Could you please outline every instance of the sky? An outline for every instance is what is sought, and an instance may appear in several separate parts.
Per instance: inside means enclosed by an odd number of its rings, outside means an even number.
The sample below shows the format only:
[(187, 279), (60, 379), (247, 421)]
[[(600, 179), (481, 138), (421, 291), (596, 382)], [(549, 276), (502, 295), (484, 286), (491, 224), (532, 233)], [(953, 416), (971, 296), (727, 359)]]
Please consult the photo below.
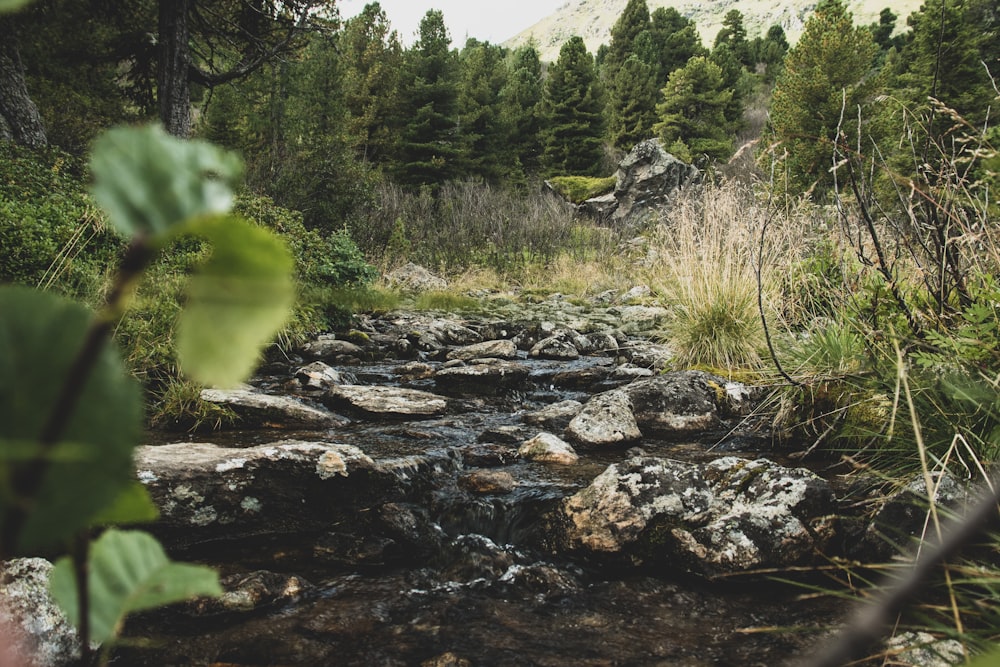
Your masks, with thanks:
[[(398, 31), (404, 46), (412, 45), (421, 19), (429, 9), (441, 10), (454, 46), (461, 47), (468, 36), (493, 43), (501, 43), (550, 14), (568, 1), (566, 0), (378, 0), (394, 29)], [(372, 0), (342, 0), (337, 3), (343, 19), (351, 18), (359, 13)]]

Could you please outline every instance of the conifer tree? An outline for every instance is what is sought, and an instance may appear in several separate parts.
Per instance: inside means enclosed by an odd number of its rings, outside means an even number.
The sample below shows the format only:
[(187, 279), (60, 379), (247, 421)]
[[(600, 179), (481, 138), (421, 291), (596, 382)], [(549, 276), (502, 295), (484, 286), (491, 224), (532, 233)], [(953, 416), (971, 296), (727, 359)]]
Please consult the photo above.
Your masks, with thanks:
[(708, 55), (708, 51), (703, 46), (695, 24), (672, 7), (658, 7), (651, 15), (648, 47), (644, 44), (638, 48), (642, 50), (637, 54), (656, 69), (656, 81), (659, 88), (665, 86), (670, 74), (675, 70), (684, 66), (692, 57)]
[(743, 14), (737, 9), (730, 9), (724, 17), (722, 27), (717, 34), (713, 47), (713, 51), (717, 49), (722, 45), (727, 45), (740, 64), (747, 67), (752, 66), (749, 45), (743, 21)]
[(650, 15), (646, 0), (628, 0), (627, 5), (611, 29), (609, 46), (601, 61), (601, 65), (607, 73), (609, 79), (613, 78), (626, 61), (634, 52), (635, 41), (640, 34), (650, 28)]
[(556, 63), (550, 67), (545, 87), (544, 110), (546, 126), (543, 159), (543, 166), (549, 174), (596, 175), (600, 173), (603, 154), (603, 102), (593, 58), (581, 37), (573, 36), (563, 45)]
[(857, 140), (858, 132), (867, 133), (867, 127), (858, 128), (857, 120), (860, 106), (862, 118), (866, 119), (866, 105), (880, 86), (879, 79), (871, 74), (878, 48), (866, 27), (854, 27), (851, 14), (839, 0), (823, 0), (806, 24), (804, 33), (795, 47), (788, 52), (783, 70), (777, 80), (771, 106), (771, 126), (786, 157), (785, 170), (789, 191), (799, 193), (815, 188), (821, 194), (831, 183), (830, 168), (839, 125), (842, 135)]
[(442, 12), (430, 9), (421, 21), (418, 40), (405, 52), (399, 109), (402, 125), (398, 162), (395, 168), (395, 175), (401, 183), (415, 187), (426, 185), (438, 186), (459, 174), (461, 149), (458, 128), (458, 64), (456, 54), (450, 50), (450, 40)]
[(387, 16), (377, 1), (365, 6), (361, 13), (346, 22), (337, 43), (343, 70), (343, 88), (344, 102), (350, 115), (350, 132), (357, 140), (356, 153), (359, 159), (383, 164), (395, 154), (398, 130), (396, 126), (402, 50), (397, 33), (391, 29)]
[(507, 127), (510, 131), (510, 148), (514, 155), (517, 168), (521, 173), (517, 176), (537, 173), (540, 166), (542, 118), (541, 107), (543, 95), (542, 68), (539, 54), (534, 45), (529, 44), (518, 48), (511, 55), (509, 61), (509, 71), (506, 83), (500, 95)]
[(723, 159), (729, 156), (733, 148), (724, 112), (732, 97), (732, 91), (726, 88), (721, 69), (707, 57), (695, 56), (684, 67), (672, 73), (663, 92), (663, 102), (657, 107), (661, 119), (655, 128), (667, 148), (681, 159), (692, 161), (704, 156), (714, 159)]
[(514, 156), (509, 143), (510, 132), (507, 115), (503, 113), (500, 97), (507, 80), (506, 55), (502, 47), (470, 39), (460, 54), (461, 76), (459, 99), (460, 125), (465, 156), (464, 169), (466, 174), (481, 177), (489, 181), (498, 181), (502, 176), (509, 175), (514, 168)]
[(636, 144), (653, 136), (653, 127), (657, 121), (657, 106), (659, 95), (654, 67), (643, 61), (636, 55), (632, 55), (625, 62), (610, 82), (611, 94), (615, 98), (609, 105), (608, 123), (609, 129), (609, 139), (614, 147), (628, 151)]

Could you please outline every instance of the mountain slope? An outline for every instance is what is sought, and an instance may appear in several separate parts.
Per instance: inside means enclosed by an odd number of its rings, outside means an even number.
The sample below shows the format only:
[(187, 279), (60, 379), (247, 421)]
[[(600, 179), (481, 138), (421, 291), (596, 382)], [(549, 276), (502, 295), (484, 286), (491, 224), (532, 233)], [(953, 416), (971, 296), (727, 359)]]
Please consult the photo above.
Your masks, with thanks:
[[(695, 21), (705, 45), (711, 47), (726, 12), (734, 8), (741, 11), (749, 39), (765, 32), (770, 25), (781, 24), (792, 44), (797, 40), (807, 19), (817, 5), (816, 0), (688, 0), (647, 0), (650, 12), (659, 7), (673, 6), (683, 15)], [(544, 61), (555, 61), (563, 43), (573, 35), (582, 36), (592, 54), (603, 43), (608, 42), (611, 28), (627, 4), (628, 0), (570, 0), (552, 14), (508, 40), (505, 45), (515, 47), (534, 39)], [(877, 21), (879, 12), (888, 5), (898, 14), (897, 29), (905, 26), (906, 17), (920, 7), (920, 0), (849, 0), (848, 7), (854, 13), (855, 24), (867, 24)]]

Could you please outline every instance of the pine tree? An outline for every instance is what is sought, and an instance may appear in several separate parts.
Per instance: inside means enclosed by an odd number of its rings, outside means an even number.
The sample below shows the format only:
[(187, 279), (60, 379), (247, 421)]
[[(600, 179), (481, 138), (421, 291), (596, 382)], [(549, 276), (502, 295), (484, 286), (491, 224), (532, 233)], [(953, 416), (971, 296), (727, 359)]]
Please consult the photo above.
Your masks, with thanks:
[(752, 66), (749, 46), (741, 12), (736, 9), (730, 9), (724, 17), (722, 27), (717, 34), (713, 47), (713, 51), (726, 44), (741, 65)]
[(609, 80), (614, 77), (634, 51), (635, 40), (640, 34), (650, 28), (650, 15), (646, 0), (629, 0), (622, 13), (611, 28), (610, 34), (611, 38), (607, 51), (601, 59), (601, 66), (607, 72)]
[(628, 58), (612, 80), (610, 95), (615, 96), (613, 103), (609, 104), (608, 124), (609, 128), (609, 139), (614, 147), (624, 150), (629, 150), (636, 144), (653, 136), (653, 127), (658, 119), (656, 110), (659, 94), (656, 79), (656, 69), (634, 55)]
[(685, 65), (692, 57), (708, 55), (708, 51), (703, 46), (695, 24), (672, 7), (659, 7), (651, 14), (650, 41), (638, 54), (642, 59), (655, 67), (657, 86), (661, 88), (665, 86), (670, 74)]
[(385, 12), (376, 1), (365, 6), (361, 13), (346, 22), (337, 43), (343, 72), (343, 88), (344, 102), (350, 115), (350, 130), (357, 142), (355, 150), (359, 159), (376, 163), (385, 163), (395, 154), (398, 130), (396, 126), (402, 52), (398, 36), (391, 28)]
[(509, 143), (521, 176), (536, 173), (540, 167), (542, 122), (541, 105), (543, 96), (542, 67), (539, 54), (536, 48), (531, 44), (517, 48), (510, 57), (507, 82), (500, 95), (506, 120), (505, 124), (510, 130)]
[(545, 87), (544, 110), (546, 126), (543, 159), (543, 165), (549, 174), (596, 175), (600, 173), (603, 154), (603, 102), (593, 59), (581, 37), (573, 36), (563, 45), (556, 63), (550, 67)]
[(859, 132), (866, 133), (868, 129), (858, 127), (857, 120), (860, 106), (864, 117), (867, 104), (881, 83), (871, 72), (878, 49), (867, 28), (854, 26), (851, 15), (839, 0), (824, 0), (807, 22), (802, 37), (786, 56), (784, 69), (778, 78), (772, 100), (771, 126), (787, 157), (785, 168), (789, 190), (794, 193), (809, 190), (815, 186), (822, 193), (831, 183), (830, 169), (838, 128), (846, 136), (856, 140)]
[(509, 144), (510, 130), (508, 126), (508, 118), (503, 112), (500, 97), (503, 89), (507, 82), (506, 53), (502, 47), (470, 39), (460, 54), (461, 76), (459, 99), (460, 123), (464, 153), (464, 172), (494, 182), (514, 171), (514, 155)]
[(732, 91), (726, 88), (722, 71), (715, 63), (702, 55), (691, 59), (685, 67), (673, 71), (663, 92), (663, 102), (657, 107), (661, 119), (655, 128), (665, 145), (682, 159), (690, 160), (703, 156), (715, 159), (724, 159), (732, 153), (732, 142), (725, 116), (725, 110), (732, 97)]
[(403, 184), (415, 187), (426, 185), (439, 186), (459, 174), (461, 149), (458, 126), (458, 64), (456, 55), (449, 48), (450, 40), (442, 12), (430, 9), (420, 23), (419, 38), (404, 54), (404, 78), (401, 83), (399, 111), (402, 123), (399, 158), (394, 170), (397, 178)]

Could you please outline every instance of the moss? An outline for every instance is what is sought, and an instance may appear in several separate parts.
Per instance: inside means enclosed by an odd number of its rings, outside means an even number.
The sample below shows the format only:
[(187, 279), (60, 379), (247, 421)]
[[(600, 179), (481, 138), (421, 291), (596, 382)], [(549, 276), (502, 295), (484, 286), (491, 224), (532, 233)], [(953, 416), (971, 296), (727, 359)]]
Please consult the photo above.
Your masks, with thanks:
[(365, 333), (356, 329), (352, 329), (345, 334), (346, 340), (355, 344), (362, 345), (366, 344), (370, 342), (370, 337)]
[(611, 192), (616, 184), (616, 178), (613, 176), (601, 178), (597, 177), (573, 176), (560, 176), (551, 178), (548, 182), (556, 192), (573, 203), (578, 204), (590, 198)]

